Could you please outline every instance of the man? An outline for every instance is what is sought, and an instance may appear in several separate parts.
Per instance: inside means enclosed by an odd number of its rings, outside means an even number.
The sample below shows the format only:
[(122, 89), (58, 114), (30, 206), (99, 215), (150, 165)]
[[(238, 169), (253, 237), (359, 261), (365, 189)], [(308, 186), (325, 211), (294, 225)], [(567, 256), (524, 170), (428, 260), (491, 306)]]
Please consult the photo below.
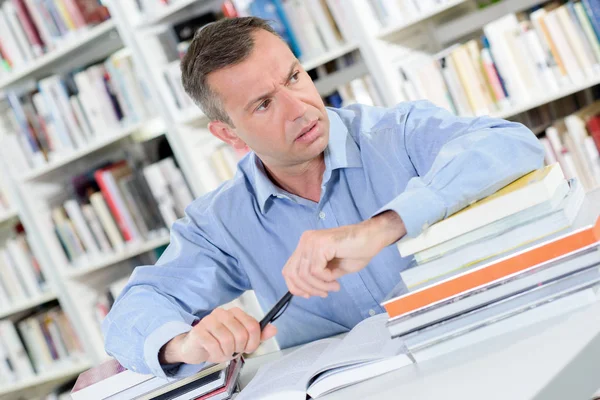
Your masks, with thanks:
[[(458, 118), (428, 102), (401, 103), (392, 110), (358, 105), (340, 109), (326, 109), (313, 83), (291, 51), (264, 21), (253, 17), (218, 21), (197, 32), (181, 65), (185, 90), (210, 117), (209, 132), (237, 149), (248, 147), (253, 151), (240, 162), (238, 174), (215, 191), (195, 200), (187, 209), (186, 217), (172, 225), (171, 243), (156, 265), (138, 267), (103, 324), (107, 351), (127, 367), (142, 373), (183, 376), (197, 370), (203, 362), (223, 362), (236, 353), (255, 351), (260, 342), (275, 335), (282, 348), (348, 331), (361, 320), (384, 311), (379, 303), (400, 280), (399, 273), (408, 263), (392, 244), (406, 234), (416, 236), (426, 227), (542, 165), (543, 151), (535, 136), (520, 124), (489, 118)], [(225, 311), (217, 308), (253, 288), (262, 308), (267, 311), (289, 289), (295, 296), (277, 323), (277, 329), (270, 325), (261, 333), (257, 321), (238, 309)]]

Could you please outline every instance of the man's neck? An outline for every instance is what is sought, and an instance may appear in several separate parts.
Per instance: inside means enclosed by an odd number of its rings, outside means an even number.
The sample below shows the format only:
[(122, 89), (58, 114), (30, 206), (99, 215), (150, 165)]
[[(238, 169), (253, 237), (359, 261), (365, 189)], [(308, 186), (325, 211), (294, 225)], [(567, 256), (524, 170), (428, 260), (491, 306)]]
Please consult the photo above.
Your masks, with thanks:
[(265, 165), (265, 167), (270, 179), (277, 185), (288, 192), (304, 198), (318, 203), (321, 195), (321, 186), (325, 167), (324, 156), (322, 155), (304, 164), (296, 166), (292, 168), (271, 168)]

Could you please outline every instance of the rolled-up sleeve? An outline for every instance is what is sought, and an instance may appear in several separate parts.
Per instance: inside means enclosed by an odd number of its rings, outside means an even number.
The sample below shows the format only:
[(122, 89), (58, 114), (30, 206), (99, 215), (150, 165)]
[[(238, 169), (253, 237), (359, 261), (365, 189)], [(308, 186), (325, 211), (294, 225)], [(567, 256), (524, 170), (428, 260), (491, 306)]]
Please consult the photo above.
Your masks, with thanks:
[(523, 175), (543, 166), (543, 148), (534, 134), (522, 124), (491, 117), (461, 118), (427, 101), (418, 101), (398, 109), (397, 114), (398, 121), (397, 140), (403, 141), (402, 146), (418, 175), (409, 181), (404, 191), (374, 214), (389, 210), (397, 212), (404, 222), (408, 236), (415, 237), (432, 224), (458, 211), (473, 202), (491, 194)]
[(158, 354), (161, 347), (174, 337), (190, 330), (194, 322), (200, 319), (217, 307), (238, 297), (250, 286), (246, 274), (238, 268), (238, 262), (215, 241), (219, 238), (218, 232), (209, 232), (216, 225), (208, 213), (197, 212), (193, 203), (186, 211), (186, 217), (176, 222), (171, 229), (170, 244), (155, 265), (137, 267), (102, 324), (106, 352), (118, 360), (123, 366), (136, 372), (163, 377), (170, 376), (186, 376), (199, 370), (203, 365), (159, 365)]

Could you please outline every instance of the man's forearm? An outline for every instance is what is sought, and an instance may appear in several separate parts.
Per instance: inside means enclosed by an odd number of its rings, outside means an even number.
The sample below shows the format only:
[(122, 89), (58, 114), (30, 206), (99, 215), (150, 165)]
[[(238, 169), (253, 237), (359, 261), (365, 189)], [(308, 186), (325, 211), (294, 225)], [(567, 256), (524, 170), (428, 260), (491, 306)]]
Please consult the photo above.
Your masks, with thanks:
[(183, 358), (180, 352), (181, 344), (183, 339), (187, 333), (183, 333), (175, 337), (168, 342), (160, 349), (158, 357), (159, 357), (159, 362), (161, 365), (170, 364), (174, 364), (184, 362)]
[(394, 243), (400, 239), (407, 233), (403, 222), (400, 216), (395, 211), (389, 210), (370, 218), (363, 223), (367, 230), (369, 230), (369, 235), (373, 235), (379, 248), (382, 249)]

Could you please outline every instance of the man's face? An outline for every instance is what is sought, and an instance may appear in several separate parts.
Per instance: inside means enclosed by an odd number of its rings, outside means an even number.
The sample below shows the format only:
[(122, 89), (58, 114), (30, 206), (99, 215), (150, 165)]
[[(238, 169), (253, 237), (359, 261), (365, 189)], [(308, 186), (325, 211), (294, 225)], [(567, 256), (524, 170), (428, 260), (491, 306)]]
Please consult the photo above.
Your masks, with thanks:
[(219, 97), (235, 128), (231, 127), (226, 128), (250, 148), (270, 167), (291, 167), (305, 163), (319, 156), (327, 145), (329, 137), (329, 121), (324, 104), (312, 81), (288, 47), (282, 40), (267, 31), (260, 30), (254, 33), (255, 41), (254, 49), (248, 58), (241, 63), (211, 73), (208, 77), (208, 82), (211, 88)]

